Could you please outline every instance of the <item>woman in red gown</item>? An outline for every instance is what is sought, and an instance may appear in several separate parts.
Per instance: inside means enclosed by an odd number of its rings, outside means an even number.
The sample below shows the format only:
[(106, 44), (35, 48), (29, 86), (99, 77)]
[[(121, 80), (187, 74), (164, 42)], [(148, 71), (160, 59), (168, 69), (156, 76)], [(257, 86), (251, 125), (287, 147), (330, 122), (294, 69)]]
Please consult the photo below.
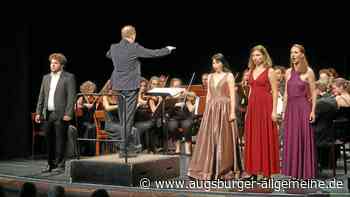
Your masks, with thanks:
[(249, 63), (250, 74), (249, 83), (250, 88), (246, 118), (245, 123), (245, 144), (244, 157), (245, 171), (247, 174), (246, 178), (256, 179), (257, 177), (267, 179), (273, 174), (276, 174), (280, 172), (279, 154), (279, 143), (276, 122), (277, 115), (276, 111), (277, 99), (277, 79), (272, 68), (272, 61), (267, 51), (264, 46), (258, 45), (251, 49)]

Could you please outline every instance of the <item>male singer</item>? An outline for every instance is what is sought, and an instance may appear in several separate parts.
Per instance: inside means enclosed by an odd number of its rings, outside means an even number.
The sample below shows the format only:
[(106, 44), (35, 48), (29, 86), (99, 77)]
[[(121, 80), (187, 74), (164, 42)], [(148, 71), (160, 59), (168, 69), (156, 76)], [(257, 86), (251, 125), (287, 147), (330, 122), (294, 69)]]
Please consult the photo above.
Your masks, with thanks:
[(76, 92), (76, 84), (74, 75), (63, 70), (63, 68), (67, 61), (66, 57), (60, 53), (52, 53), (49, 57), (51, 72), (43, 77), (41, 85), (40, 92), (37, 104), (35, 121), (39, 123), (43, 120), (44, 131), (46, 132), (48, 159), (48, 166), (41, 172), (50, 172), (57, 167), (57, 171), (64, 171), (65, 167), (65, 150), (67, 138), (67, 131), (69, 122), (73, 117), (73, 112), (74, 100)]

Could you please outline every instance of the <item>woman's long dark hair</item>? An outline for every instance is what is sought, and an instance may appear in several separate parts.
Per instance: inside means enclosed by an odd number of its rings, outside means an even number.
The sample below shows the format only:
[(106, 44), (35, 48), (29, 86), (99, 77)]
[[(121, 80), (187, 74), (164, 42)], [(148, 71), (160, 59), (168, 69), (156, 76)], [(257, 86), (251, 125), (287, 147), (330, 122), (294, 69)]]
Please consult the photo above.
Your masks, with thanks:
[[(223, 72), (233, 72), (229, 69), (230, 67), (230, 66), (228, 62), (222, 53), (217, 53), (213, 55), (211, 59), (212, 60), (214, 60), (222, 63), (223, 67)], [(212, 73), (215, 72), (213, 68), (212, 70)]]

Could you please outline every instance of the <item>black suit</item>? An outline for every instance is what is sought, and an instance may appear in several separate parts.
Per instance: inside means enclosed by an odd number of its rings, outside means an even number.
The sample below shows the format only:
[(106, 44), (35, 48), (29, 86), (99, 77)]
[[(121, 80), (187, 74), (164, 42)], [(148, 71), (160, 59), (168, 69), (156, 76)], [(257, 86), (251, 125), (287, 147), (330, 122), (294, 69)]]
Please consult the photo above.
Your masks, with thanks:
[[(63, 118), (65, 115), (73, 118), (73, 112), (74, 100), (76, 92), (76, 84), (74, 75), (63, 70), (58, 81), (56, 87), (54, 94), (54, 105), (55, 111), (48, 111), (48, 103), (50, 87), (51, 79), (51, 74), (46, 74), (43, 78), (37, 105), (36, 113), (41, 115), (44, 120), (43, 122), (43, 126), (46, 133), (47, 144), (48, 158), (48, 164), (52, 167), (56, 165), (64, 166), (65, 158), (65, 147), (67, 139), (67, 134), (68, 122), (63, 120)], [(56, 146), (57, 150), (55, 152)]]
[[(164, 56), (170, 54), (170, 50), (166, 48), (159, 49), (155, 50), (147, 49), (143, 47), (137, 43), (130, 43), (126, 40), (122, 39), (119, 43), (111, 45), (110, 49), (105, 56), (113, 60), (114, 69), (111, 77), (111, 81), (113, 90), (117, 90), (121, 94), (125, 96), (126, 100), (126, 109), (121, 106), (119, 109), (119, 115), (121, 123), (122, 125), (123, 121), (123, 114), (126, 110), (126, 127), (128, 140), (130, 142), (132, 139), (131, 130), (134, 123), (134, 116), (136, 111), (138, 91), (140, 83), (141, 77), (141, 71), (140, 66), (141, 64), (138, 58), (148, 58)], [(122, 99), (123, 98), (119, 97), (119, 103), (122, 104)], [(133, 149), (133, 144), (130, 143), (130, 148)], [(122, 143), (121, 148), (124, 147)]]

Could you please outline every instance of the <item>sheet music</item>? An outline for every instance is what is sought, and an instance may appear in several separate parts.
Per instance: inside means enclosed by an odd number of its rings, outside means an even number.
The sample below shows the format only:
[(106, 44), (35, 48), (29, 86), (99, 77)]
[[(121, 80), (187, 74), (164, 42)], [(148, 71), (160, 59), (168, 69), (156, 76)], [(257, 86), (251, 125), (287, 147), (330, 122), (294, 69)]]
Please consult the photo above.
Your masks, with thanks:
[(185, 91), (185, 88), (154, 88), (150, 90), (146, 93), (151, 94), (168, 94), (170, 96), (175, 96), (179, 94), (184, 91)]

